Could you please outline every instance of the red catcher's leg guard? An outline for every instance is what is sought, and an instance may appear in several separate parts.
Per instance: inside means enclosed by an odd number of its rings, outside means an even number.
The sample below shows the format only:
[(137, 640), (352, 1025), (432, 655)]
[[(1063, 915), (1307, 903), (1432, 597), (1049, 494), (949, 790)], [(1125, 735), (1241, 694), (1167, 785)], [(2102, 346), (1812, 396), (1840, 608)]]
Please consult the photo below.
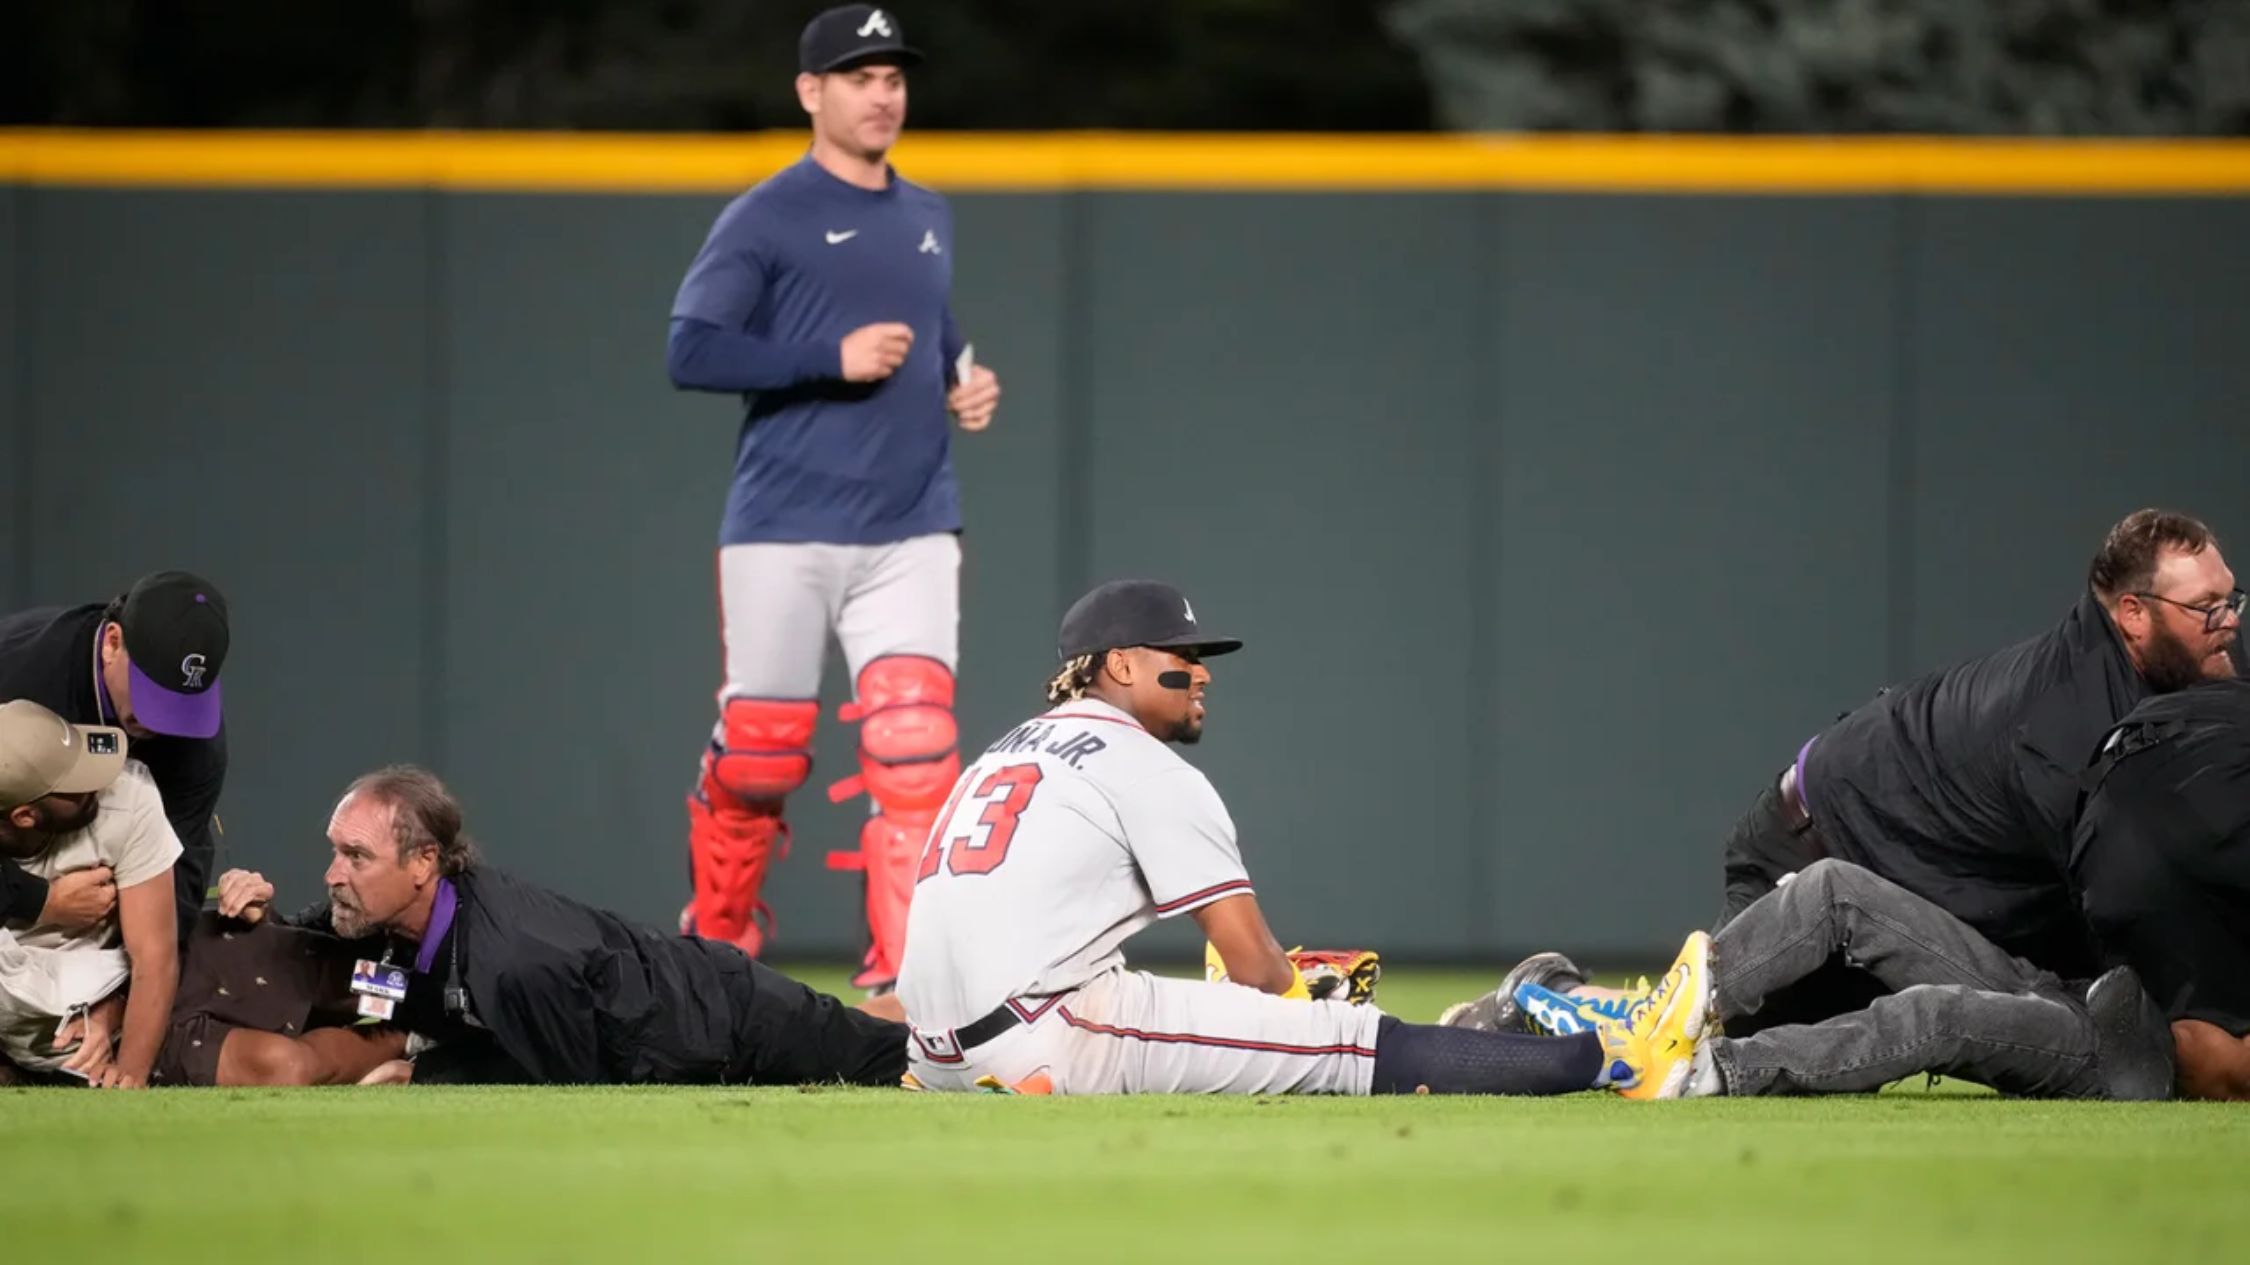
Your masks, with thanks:
[(811, 744), (819, 713), (817, 701), (728, 698), (722, 706), (721, 738), (716, 744), (716, 763), (709, 778), (738, 799), (780, 799), (804, 784), (811, 770)]
[(761, 951), (772, 921), (770, 909), (759, 897), (771, 858), (788, 853), (789, 831), (779, 814), (779, 801), (734, 802), (724, 809), (718, 805), (709, 779), (688, 799), (693, 895), (682, 920), (682, 933), (733, 943), (754, 957)]
[(954, 676), (940, 661), (916, 656), (884, 656), (864, 666), (856, 683), (856, 701), (841, 709), (840, 718), (847, 723), (860, 722), (860, 773), (830, 786), (830, 799), (839, 803), (866, 790), (881, 810), (934, 810), (942, 805), (958, 775), (957, 734), (953, 712)]
[(920, 853), (933, 823), (934, 810), (910, 814), (886, 813), (869, 818), (862, 828), (858, 853), (831, 853), (831, 868), (864, 869), (866, 908), (871, 944), (861, 971), (852, 978), (852, 986), (864, 989), (882, 988), (895, 983), (900, 970), (909, 909)]
[(782, 796), (802, 785), (810, 773), (810, 741), (817, 718), (817, 703), (809, 700), (728, 699), (723, 708), (721, 736), (704, 755), (696, 790), (688, 797), (692, 898), (682, 917), (682, 932), (734, 943), (754, 956), (761, 950), (772, 920), (770, 910), (759, 898), (768, 865), (777, 853), (787, 855), (789, 834), (782, 817)]
[(884, 656), (865, 665), (856, 682), (856, 701), (842, 710), (841, 719), (860, 722), (860, 774), (831, 786), (830, 797), (839, 803), (865, 789), (879, 810), (862, 829), (858, 853), (830, 853), (829, 867), (864, 871), (871, 947), (855, 987), (881, 987), (895, 980), (902, 957), (907, 913), (921, 848), (960, 771), (953, 703), (955, 682), (951, 671), (937, 660), (916, 656)]

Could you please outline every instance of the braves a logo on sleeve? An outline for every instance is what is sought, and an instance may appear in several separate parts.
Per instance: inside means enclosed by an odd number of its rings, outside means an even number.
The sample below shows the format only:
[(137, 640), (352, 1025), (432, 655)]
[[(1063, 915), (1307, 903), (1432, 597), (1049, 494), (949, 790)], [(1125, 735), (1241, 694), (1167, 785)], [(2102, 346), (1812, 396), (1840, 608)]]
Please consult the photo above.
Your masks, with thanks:
[(918, 247), (918, 252), (936, 255), (941, 255), (943, 251), (937, 240), (933, 230), (926, 230), (925, 235)]

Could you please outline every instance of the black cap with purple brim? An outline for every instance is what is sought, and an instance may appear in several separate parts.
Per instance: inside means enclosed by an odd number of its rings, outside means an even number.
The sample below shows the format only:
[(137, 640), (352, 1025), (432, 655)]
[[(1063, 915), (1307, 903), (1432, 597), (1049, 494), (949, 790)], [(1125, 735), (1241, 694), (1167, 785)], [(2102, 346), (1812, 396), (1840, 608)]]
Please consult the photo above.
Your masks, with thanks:
[(224, 598), (210, 582), (184, 571), (163, 571), (144, 576), (127, 592), (118, 618), (129, 663), (130, 701), (135, 721), (153, 734), (198, 739), (213, 737), (222, 725), (222, 695), (219, 677), (229, 646), (228, 612)]

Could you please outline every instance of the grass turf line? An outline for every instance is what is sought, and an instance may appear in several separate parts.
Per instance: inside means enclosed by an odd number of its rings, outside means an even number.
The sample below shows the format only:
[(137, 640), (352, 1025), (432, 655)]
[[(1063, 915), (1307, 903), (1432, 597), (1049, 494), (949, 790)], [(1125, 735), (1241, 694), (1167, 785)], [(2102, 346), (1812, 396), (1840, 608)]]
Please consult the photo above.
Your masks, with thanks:
[(843, 1090), (422, 1090), (0, 1092), (11, 1169), (0, 1202), (13, 1258), (183, 1262), (292, 1260), (339, 1249), (482, 1261), (832, 1261), (889, 1255), (917, 1261), (1216, 1259), (1362, 1262), (1405, 1250), (1591, 1259), (1915, 1261), (2224, 1259), (2236, 1233), (2232, 1201), (2249, 1132), (2222, 1106), (2013, 1103), (1997, 1099), (1896, 1098), (1636, 1104), (1593, 1094), (1561, 1099), (1024, 1099)]
[[(1595, 1094), (1559, 1099), (1013, 1099), (794, 1089), (419, 1090), (89, 1092), (0, 1090), (0, 1140), (11, 1158), (0, 1213), (14, 1258), (251, 1262), (351, 1249), (481, 1261), (829, 1261), (898, 1254), (919, 1262), (1043, 1259), (1147, 1262), (1166, 1258), (1361, 1262), (1401, 1251), (1700, 1261), (2109, 1261), (2230, 1256), (2238, 1165), (2250, 1149), (2250, 1119), (2220, 1105), (2013, 1103), (1991, 1098), (1901, 1097), (1634, 1104)], [(1398, 969), (1378, 994), (1393, 1012), (1422, 1021), (1475, 990), (1478, 975)], [(844, 973), (803, 973), (840, 990)]]

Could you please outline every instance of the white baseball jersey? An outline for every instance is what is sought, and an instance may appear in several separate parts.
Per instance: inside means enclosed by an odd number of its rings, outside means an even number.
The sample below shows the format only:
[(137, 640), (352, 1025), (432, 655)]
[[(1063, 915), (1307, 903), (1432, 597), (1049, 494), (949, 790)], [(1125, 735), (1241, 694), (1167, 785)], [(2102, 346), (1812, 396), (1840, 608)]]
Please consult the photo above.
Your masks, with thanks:
[(1073, 989), (1122, 964), (1121, 943), (1149, 924), (1252, 889), (1238, 852), (1235, 827), (1206, 777), (1124, 712), (1096, 699), (1068, 702), (1019, 726), (994, 743), (962, 774), (924, 849), (912, 904), (898, 994), (918, 1030), (940, 1032), (971, 1023), (1011, 998), (1049, 996)]

